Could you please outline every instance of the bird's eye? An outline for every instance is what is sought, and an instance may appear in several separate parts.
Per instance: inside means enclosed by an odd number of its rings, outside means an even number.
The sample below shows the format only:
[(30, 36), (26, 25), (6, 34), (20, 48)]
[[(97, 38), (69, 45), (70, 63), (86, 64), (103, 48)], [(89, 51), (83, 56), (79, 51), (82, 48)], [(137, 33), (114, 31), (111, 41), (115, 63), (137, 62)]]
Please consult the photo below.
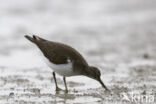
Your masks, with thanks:
[(98, 72), (98, 76), (101, 76), (101, 74), (99, 70)]

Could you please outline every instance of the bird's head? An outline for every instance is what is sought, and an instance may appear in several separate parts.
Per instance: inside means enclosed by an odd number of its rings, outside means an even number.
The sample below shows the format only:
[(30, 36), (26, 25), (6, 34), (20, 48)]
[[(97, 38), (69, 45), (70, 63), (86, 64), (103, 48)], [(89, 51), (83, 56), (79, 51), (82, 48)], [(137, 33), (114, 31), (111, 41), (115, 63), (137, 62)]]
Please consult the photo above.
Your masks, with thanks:
[(89, 66), (89, 70), (88, 68), (89, 72), (89, 74), (87, 76), (98, 81), (102, 86), (104, 88), (107, 90), (109, 89), (106, 87), (101, 79), (101, 74), (100, 70), (96, 67), (92, 66)]

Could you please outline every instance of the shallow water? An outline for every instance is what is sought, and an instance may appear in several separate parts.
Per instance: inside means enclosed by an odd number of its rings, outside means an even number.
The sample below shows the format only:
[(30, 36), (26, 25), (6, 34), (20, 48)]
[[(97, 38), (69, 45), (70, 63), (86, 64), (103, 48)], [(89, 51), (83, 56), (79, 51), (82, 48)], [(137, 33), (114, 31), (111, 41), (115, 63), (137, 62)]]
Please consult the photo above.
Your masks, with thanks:
[[(75, 1), (67, 0), (63, 1), (57, 0), (50, 1), (46, 0), (30, 0), (32, 1), (25, 0), (19, 1), (21, 0), (1, 0), (0, 7), (0, 83), (0, 104), (125, 104), (139, 104), (137, 103), (151, 104), (155, 104), (156, 88), (156, 46), (155, 48), (156, 40), (156, 16), (155, 12), (156, 8), (156, 4), (155, 0), (145, 1), (147, 0), (129, 0), (125, 1), (119, 0), (118, 1), (112, 0), (102, 0), (104, 1), (96, 0), (97, 1), (83, 0)], [(52, 76), (52, 70), (46, 65), (42, 59), (39, 51), (36, 46), (31, 43), (24, 38), (25, 33), (29, 35), (35, 34), (50, 40), (62, 42), (76, 48), (86, 59), (90, 65), (97, 66), (101, 71), (102, 75), (102, 79), (112, 92), (110, 93), (105, 91), (98, 82), (83, 76), (71, 77), (67, 78), (67, 84), (70, 92), (67, 94), (62, 91), (57, 93), (55, 91), (55, 85)], [(57, 75), (57, 80), (60, 87), (64, 89), (63, 81), (61, 76)], [(136, 96), (140, 98), (133, 99)], [(128, 99), (124, 99), (125, 95)]]

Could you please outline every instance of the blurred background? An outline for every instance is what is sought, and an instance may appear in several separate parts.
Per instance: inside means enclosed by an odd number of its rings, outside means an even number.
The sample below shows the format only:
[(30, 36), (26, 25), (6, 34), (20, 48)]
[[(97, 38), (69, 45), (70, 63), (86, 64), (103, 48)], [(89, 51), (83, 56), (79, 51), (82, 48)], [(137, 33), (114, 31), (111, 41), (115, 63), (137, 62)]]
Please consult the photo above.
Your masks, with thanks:
[[(139, 94), (150, 92), (155, 95), (156, 93), (155, 89), (156, 73), (156, 22), (156, 0), (1, 0), (0, 3), (0, 103), (24, 103), (28, 104), (41, 103), (51, 104), (55, 103), (64, 104), (76, 103), (81, 104), (93, 103), (98, 104), (110, 100), (120, 101), (120, 93), (124, 91), (127, 94), (132, 91), (140, 92)], [(47, 67), (42, 60), (38, 51), (37, 47), (25, 39), (23, 35), (34, 35), (34, 34), (49, 40), (61, 42), (70, 45), (76, 49), (85, 57), (89, 64), (99, 67), (102, 73), (103, 81), (115, 92), (114, 96), (110, 96), (101, 91), (102, 89), (99, 84), (91, 79), (78, 77), (72, 77), (67, 79), (69, 87), (71, 90), (69, 94), (55, 94), (53, 79), (51, 79), (51, 74), (52, 70)], [(63, 87), (61, 76), (58, 76), (60, 86)]]

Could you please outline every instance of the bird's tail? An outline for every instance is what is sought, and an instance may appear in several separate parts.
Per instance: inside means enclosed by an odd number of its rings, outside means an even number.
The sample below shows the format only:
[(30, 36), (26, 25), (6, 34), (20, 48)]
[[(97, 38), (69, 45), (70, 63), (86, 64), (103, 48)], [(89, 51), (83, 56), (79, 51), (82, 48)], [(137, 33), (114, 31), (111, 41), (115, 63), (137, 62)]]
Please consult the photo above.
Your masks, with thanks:
[(45, 41), (45, 39), (39, 37), (34, 35), (32, 37), (27, 35), (25, 35), (25, 39), (26, 38), (30, 41), (34, 43), (38, 42), (39, 41)]

